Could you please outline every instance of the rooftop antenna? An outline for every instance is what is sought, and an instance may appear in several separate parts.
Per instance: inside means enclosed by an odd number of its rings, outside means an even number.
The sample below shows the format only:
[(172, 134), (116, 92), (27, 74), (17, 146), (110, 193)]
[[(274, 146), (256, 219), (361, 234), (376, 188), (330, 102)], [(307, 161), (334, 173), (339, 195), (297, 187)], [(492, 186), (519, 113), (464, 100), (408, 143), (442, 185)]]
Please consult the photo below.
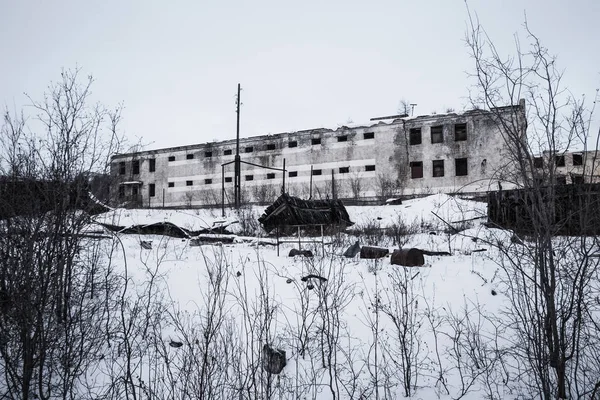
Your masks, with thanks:
[(410, 104), (411, 108), (411, 117), (414, 116), (414, 109), (416, 105), (417, 107), (417, 104), (416, 103), (412, 103)]
[(236, 152), (234, 160), (234, 197), (235, 209), (239, 209), (240, 205), (241, 191), (240, 160), (239, 149), (239, 142), (240, 120), (240, 98), (241, 86), (238, 82), (236, 101), (237, 124), (236, 135)]

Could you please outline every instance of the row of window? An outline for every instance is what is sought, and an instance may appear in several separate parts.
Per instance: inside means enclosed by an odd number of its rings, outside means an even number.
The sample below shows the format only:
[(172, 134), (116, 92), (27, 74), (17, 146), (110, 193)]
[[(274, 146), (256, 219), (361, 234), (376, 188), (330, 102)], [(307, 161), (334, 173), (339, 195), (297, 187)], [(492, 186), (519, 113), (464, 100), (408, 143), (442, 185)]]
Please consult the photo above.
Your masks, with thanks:
[[(467, 141), (467, 123), (458, 123), (454, 125), (454, 141)], [(431, 138), (431, 144), (444, 143), (443, 132), (443, 124), (438, 126), (433, 126), (430, 128)], [(422, 128), (421, 127), (417, 128), (409, 128), (409, 145), (418, 145), (422, 144)]]
[[(455, 158), (455, 176), (468, 176), (468, 167), (467, 158)], [(432, 177), (441, 177), (445, 176), (445, 167), (444, 160), (432, 160)], [(414, 179), (423, 178), (423, 161), (413, 161), (415, 162), (410, 162), (411, 178)]]
[[(572, 160), (573, 166), (583, 166), (583, 154), (572, 154)], [(565, 167), (565, 155), (554, 155), (554, 162), (557, 167)], [(544, 164), (544, 160), (543, 157), (534, 157), (534, 168), (543, 168)]]

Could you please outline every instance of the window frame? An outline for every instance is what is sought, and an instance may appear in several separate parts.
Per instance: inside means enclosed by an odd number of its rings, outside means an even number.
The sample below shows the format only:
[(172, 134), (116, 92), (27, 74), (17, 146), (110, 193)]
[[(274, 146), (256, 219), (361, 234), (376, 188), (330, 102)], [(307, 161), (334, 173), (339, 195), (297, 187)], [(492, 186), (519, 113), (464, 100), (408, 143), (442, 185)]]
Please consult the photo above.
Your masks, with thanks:
[(413, 146), (414, 145), (418, 145), (422, 144), (422, 129), (423, 128), (420, 127), (416, 128), (410, 128), (409, 131), (409, 145)]
[[(432, 160), (432, 177), (436, 178), (443, 177), (445, 176), (444, 160)], [(440, 167), (441, 169), (441, 175), (440, 172)]]
[[(411, 172), (411, 179), (419, 179), (423, 178), (424, 174), (423, 173), (423, 162), (421, 161), (413, 161), (409, 163), (409, 167)], [(419, 172), (420, 170), (420, 175), (415, 172)]]
[[(443, 125), (437, 125), (435, 126), (431, 126), (430, 130), (431, 142), (433, 144), (443, 143), (444, 142), (443, 137)], [(439, 140), (434, 138), (437, 138), (439, 135)]]
[[(468, 128), (467, 123), (455, 123), (454, 126), (454, 138), (455, 142), (463, 141), (467, 141), (468, 137)], [(464, 125), (464, 129), (462, 129), (463, 127)]]
[[(468, 176), (468, 158), (455, 158), (455, 176)], [(461, 167), (459, 172), (459, 164), (462, 164), (464, 161), (464, 173), (462, 173), (462, 169)], [(461, 172), (460, 174), (458, 173)]]

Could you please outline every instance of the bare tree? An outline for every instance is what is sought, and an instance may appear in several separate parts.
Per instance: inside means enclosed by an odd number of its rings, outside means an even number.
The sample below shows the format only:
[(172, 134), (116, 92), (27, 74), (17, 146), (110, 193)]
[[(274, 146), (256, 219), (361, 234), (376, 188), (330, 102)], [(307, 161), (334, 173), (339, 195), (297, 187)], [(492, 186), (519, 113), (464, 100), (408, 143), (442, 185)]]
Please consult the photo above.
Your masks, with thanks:
[[(507, 168), (500, 172), (503, 178), (524, 189), (521, 206), (525, 213), (523, 223), (516, 228), (528, 234), (523, 244), (511, 243), (506, 235), (491, 239), (502, 255), (500, 265), (504, 273), (505, 289), (511, 304), (506, 311), (507, 323), (517, 340), (515, 354), (527, 368), (521, 379), (535, 388), (534, 395), (547, 399), (588, 396), (598, 383), (599, 370), (593, 379), (590, 370), (598, 367), (586, 355), (598, 352), (596, 348), (588, 348), (588, 342), (596, 346), (591, 322), (599, 307), (593, 299), (597, 297), (598, 259), (591, 257), (598, 245), (597, 236), (585, 236), (590, 229), (589, 204), (585, 200), (587, 187), (582, 187), (578, 207), (574, 204), (566, 216), (560, 216), (560, 205), (565, 203), (557, 187), (558, 160), (563, 151), (576, 143), (597, 150), (598, 138), (590, 130), (593, 108), (588, 107), (583, 99), (574, 98), (563, 83), (563, 74), (557, 66), (557, 58), (551, 55), (525, 21), (524, 30), (530, 45), (524, 47), (517, 36), (515, 53), (504, 58), (475, 18), (471, 17), (466, 39), (475, 65), (472, 77), (476, 85), (471, 96), (473, 105), (479, 106), (494, 122), (502, 134), (506, 149)], [(557, 237), (563, 226), (574, 219), (581, 221), (571, 237)], [(536, 165), (533, 155), (545, 151), (549, 156), (543, 166)], [(595, 153), (586, 173), (585, 182), (592, 182), (595, 166)], [(511, 110), (511, 116), (501, 113)]]

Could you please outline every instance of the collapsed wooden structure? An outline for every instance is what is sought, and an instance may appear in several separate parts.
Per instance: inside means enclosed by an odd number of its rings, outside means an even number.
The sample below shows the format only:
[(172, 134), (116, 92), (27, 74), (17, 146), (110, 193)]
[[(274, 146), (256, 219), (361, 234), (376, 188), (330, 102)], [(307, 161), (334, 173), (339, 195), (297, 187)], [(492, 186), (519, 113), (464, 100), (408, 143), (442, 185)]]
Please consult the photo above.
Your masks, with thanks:
[(262, 225), (266, 232), (272, 232), (275, 228), (279, 228), (281, 232), (291, 227), (303, 227), (307, 228), (311, 227), (324, 226), (338, 230), (342, 230), (354, 224), (350, 219), (348, 214), (343, 204), (340, 200), (303, 200), (284, 193), (269, 206), (258, 220)]
[[(527, 234), (534, 233), (535, 227), (548, 226), (553, 235), (600, 235), (600, 184), (574, 184), (570, 185), (558, 185), (543, 187), (535, 189), (520, 189), (490, 192), (488, 194), (488, 222), (493, 226), (513, 230), (518, 233)], [(541, 223), (541, 218), (548, 220)]]

